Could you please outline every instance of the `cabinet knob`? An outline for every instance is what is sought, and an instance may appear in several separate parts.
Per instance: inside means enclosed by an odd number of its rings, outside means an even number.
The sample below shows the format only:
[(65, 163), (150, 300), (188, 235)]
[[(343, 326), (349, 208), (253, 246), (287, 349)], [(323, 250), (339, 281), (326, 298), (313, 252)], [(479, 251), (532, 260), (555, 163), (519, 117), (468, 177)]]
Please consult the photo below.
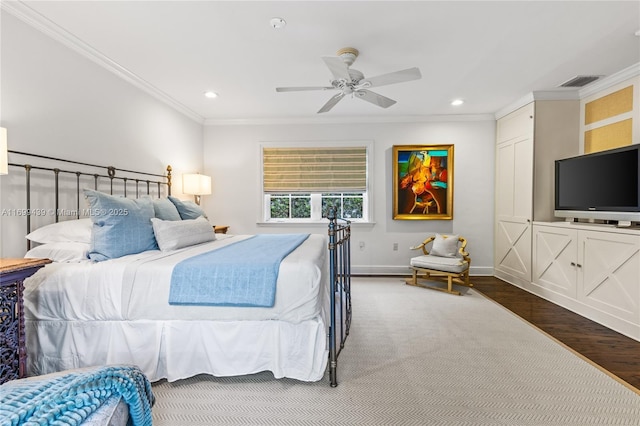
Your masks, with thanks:
[(581, 268), (583, 266), (581, 264), (577, 264), (577, 267)]

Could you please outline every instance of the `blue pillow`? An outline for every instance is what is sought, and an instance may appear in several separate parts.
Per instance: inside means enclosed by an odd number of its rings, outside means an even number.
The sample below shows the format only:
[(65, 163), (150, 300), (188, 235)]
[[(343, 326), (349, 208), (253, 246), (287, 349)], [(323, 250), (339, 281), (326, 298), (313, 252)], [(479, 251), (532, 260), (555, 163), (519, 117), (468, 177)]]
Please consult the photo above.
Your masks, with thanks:
[(155, 213), (155, 217), (163, 220), (178, 221), (182, 219), (175, 205), (171, 201), (166, 198), (153, 198), (153, 204)]
[(152, 201), (148, 198), (132, 199), (117, 197), (89, 189), (84, 189), (84, 194), (91, 211), (92, 227), (91, 248), (88, 255), (91, 260), (102, 261), (158, 248), (154, 235), (151, 220), (155, 215)]
[(196, 204), (192, 201), (184, 201), (179, 199), (172, 196), (168, 196), (168, 198), (176, 207), (180, 215), (183, 220), (190, 219), (196, 219), (201, 216), (207, 218), (205, 212)]

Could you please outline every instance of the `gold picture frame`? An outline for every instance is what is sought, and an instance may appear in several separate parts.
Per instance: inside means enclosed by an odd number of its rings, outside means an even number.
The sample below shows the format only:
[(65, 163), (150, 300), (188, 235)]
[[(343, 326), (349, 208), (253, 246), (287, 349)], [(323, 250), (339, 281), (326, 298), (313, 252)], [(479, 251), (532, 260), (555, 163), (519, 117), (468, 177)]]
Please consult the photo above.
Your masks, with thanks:
[(454, 145), (393, 145), (393, 220), (453, 220), (453, 195)]

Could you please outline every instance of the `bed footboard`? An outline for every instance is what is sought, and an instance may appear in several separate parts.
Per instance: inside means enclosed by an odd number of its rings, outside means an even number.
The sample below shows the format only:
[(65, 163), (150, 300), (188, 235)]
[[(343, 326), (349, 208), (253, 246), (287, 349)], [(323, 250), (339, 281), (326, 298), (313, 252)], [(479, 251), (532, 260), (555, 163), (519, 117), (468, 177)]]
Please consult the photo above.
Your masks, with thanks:
[(329, 357), (330, 381), (331, 388), (337, 386), (337, 358), (343, 347), (349, 332), (352, 312), (351, 299), (351, 270), (350, 247), (350, 221), (342, 219), (337, 217), (335, 209), (331, 208), (328, 213), (329, 225), (328, 229), (329, 241), (328, 247), (329, 253), (330, 285), (330, 293), (333, 297), (330, 306)]

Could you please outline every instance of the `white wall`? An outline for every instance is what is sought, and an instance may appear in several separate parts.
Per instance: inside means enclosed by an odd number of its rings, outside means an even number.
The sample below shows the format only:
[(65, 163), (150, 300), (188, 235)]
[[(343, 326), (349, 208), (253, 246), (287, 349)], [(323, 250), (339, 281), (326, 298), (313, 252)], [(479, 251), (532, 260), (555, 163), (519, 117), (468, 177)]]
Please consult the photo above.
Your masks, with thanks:
[[(6, 12), (1, 13), (1, 59), (0, 126), (8, 128), (8, 149), (127, 169), (131, 169), (162, 174), (169, 163), (173, 166), (175, 179), (174, 192), (179, 194), (181, 173), (202, 170), (203, 129), (201, 125), (84, 57), (27, 25)], [(22, 256), (26, 248), (25, 236), (26, 220), (11, 215), (11, 209), (24, 208), (24, 171), (10, 167), (10, 175), (0, 177), (0, 209), (6, 213), (0, 217), (0, 257)], [(37, 196), (32, 207), (53, 207), (48, 196)], [(10, 155), (10, 162), (24, 162), (24, 157)], [(38, 223), (53, 222), (53, 218), (34, 218)], [(28, 160), (35, 166), (35, 160)]]
[[(260, 232), (327, 232), (324, 225), (304, 226), (260, 225), (259, 146), (260, 142), (293, 141), (312, 144), (316, 141), (339, 141), (370, 140), (374, 142), (373, 189), (373, 217), (375, 225), (354, 225), (352, 232), (352, 264), (356, 273), (392, 273), (407, 274), (409, 258), (418, 253), (408, 249), (434, 232), (462, 234), (467, 238), (472, 259), (472, 274), (493, 274), (494, 152), (495, 140), (495, 120), (489, 119), (485, 121), (458, 121), (394, 123), (328, 124), (236, 125), (205, 125), (204, 141), (204, 171), (213, 177), (213, 195), (203, 197), (203, 204), (210, 218), (215, 224), (231, 226), (230, 233), (245, 234)], [(423, 144), (454, 144), (454, 220), (392, 220), (392, 147), (398, 145)], [(399, 251), (392, 251), (395, 242), (399, 245)], [(359, 241), (366, 243), (363, 251), (359, 247)]]
[[(213, 195), (203, 197), (203, 205), (214, 223), (231, 225), (231, 233), (282, 232), (326, 232), (326, 227), (318, 225), (309, 227), (259, 226), (260, 213), (259, 162), (259, 143), (267, 141), (294, 141), (298, 142), (361, 140), (374, 141), (374, 154), (372, 204), (374, 225), (353, 225), (353, 270), (360, 273), (407, 273), (408, 258), (417, 253), (408, 249), (433, 232), (460, 233), (469, 239), (473, 274), (492, 274), (493, 195), (495, 120), (398, 123), (251, 125), (208, 126), (203, 127), (89, 60), (4, 12), (2, 18), (0, 125), (9, 129), (9, 149), (162, 174), (168, 163), (174, 168), (174, 193), (179, 192), (181, 173), (201, 171), (213, 177)], [(449, 221), (401, 221), (392, 219), (392, 148), (393, 144), (455, 144), (454, 220)], [(24, 217), (0, 216), (0, 256), (23, 256), (26, 246), (24, 238), (26, 227)], [(9, 175), (0, 177), (0, 209), (24, 208), (24, 172), (12, 170)], [(51, 196), (38, 197), (33, 207), (51, 207)], [(36, 219), (36, 227), (53, 218)], [(393, 243), (398, 243), (399, 251), (393, 251)], [(365, 244), (364, 250), (358, 249), (361, 241)], [(15, 162), (21, 162), (21, 158), (10, 158)]]

